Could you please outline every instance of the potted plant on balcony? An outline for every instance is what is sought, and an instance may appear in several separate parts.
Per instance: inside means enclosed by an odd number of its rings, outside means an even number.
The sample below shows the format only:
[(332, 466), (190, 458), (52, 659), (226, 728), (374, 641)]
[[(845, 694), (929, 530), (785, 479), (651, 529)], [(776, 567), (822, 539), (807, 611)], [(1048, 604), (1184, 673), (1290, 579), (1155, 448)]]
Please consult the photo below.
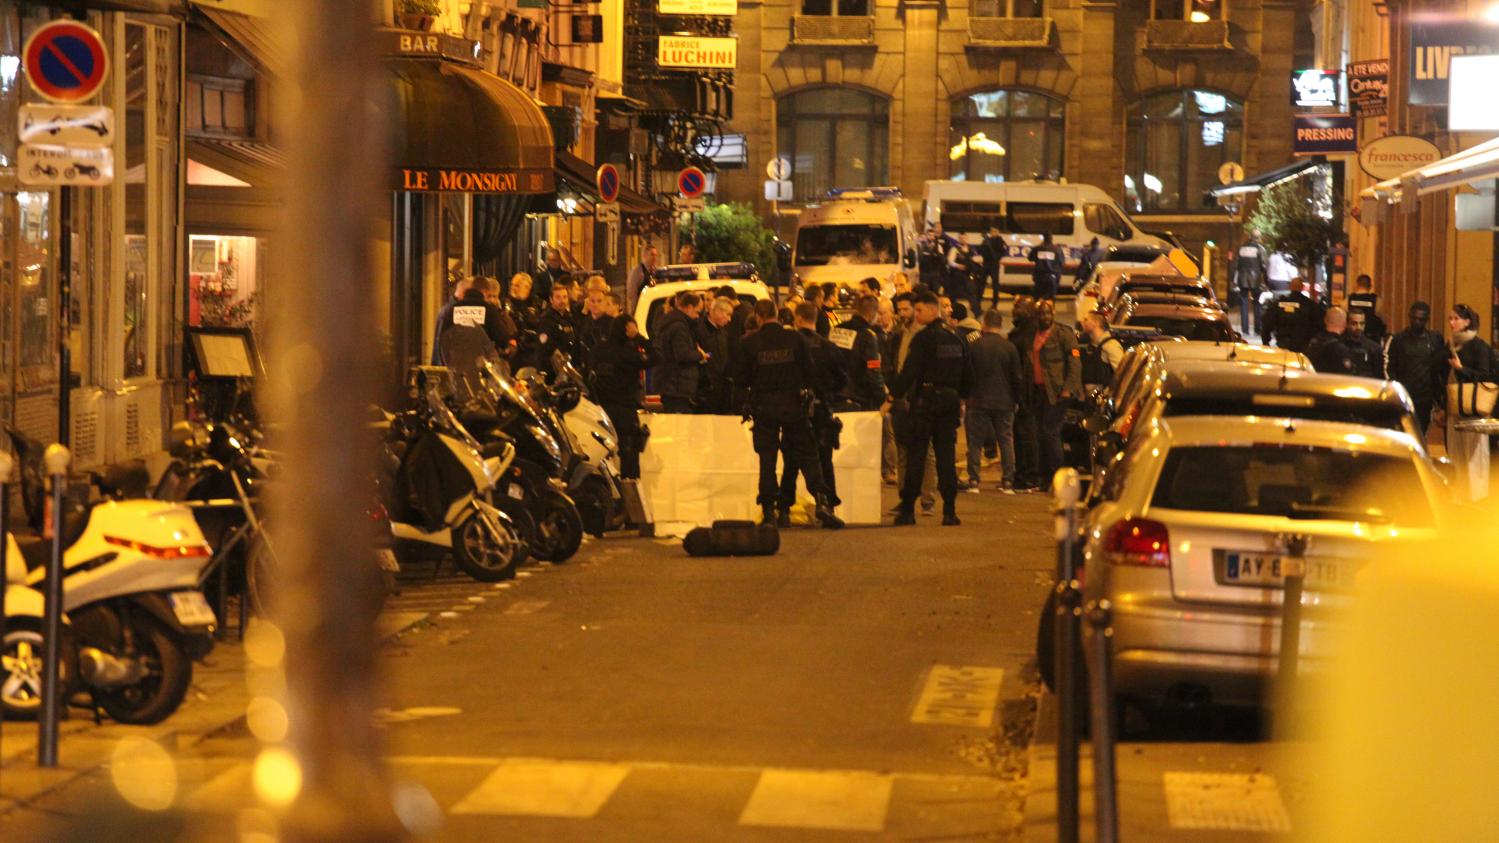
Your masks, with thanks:
[(436, 17), (441, 14), (442, 8), (439, 0), (397, 0), (397, 15), (400, 25), (406, 29), (421, 31), (431, 31)]

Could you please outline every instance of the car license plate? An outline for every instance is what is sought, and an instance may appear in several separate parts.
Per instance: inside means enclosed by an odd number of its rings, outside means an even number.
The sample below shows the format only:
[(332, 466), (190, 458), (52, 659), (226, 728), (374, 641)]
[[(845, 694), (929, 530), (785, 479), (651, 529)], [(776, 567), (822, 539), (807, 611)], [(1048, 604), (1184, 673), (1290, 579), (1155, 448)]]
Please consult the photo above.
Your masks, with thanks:
[[(1233, 585), (1283, 587), (1288, 570), (1293, 567), (1286, 558), (1272, 554), (1225, 551), (1222, 582)], [(1305, 565), (1304, 586), (1311, 588), (1335, 588), (1350, 585), (1354, 568), (1339, 561), (1327, 559), (1308, 558), (1303, 560)]]
[(393, 551), (388, 548), (377, 548), (376, 553), (377, 561), (378, 565), (381, 570), (393, 573), (399, 573), (400, 568), (396, 557)]
[(170, 594), (170, 602), (177, 620), (185, 627), (212, 626), (218, 620), (203, 595), (196, 591), (185, 591)]

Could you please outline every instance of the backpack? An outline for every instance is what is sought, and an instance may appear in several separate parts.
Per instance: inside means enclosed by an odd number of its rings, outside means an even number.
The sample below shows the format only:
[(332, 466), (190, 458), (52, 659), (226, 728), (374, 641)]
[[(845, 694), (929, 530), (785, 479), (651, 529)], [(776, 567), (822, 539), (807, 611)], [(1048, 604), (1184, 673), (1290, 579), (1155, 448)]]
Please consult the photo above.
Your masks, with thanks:
[[(1102, 354), (1102, 346), (1088, 342), (1077, 347), (1081, 366), (1080, 370), (1081, 380), (1084, 385), (1105, 385), (1112, 382), (1114, 375), (1114, 369)], [(1117, 344), (1122, 348), (1122, 343), (1115, 337), (1111, 336), (1102, 341), (1106, 344), (1111, 342)]]

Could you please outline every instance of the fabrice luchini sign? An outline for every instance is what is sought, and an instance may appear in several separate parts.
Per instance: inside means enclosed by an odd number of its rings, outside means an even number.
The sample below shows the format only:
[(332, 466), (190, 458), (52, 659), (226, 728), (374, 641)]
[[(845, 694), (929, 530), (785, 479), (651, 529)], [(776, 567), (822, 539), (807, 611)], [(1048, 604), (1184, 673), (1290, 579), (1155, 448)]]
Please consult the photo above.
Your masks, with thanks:
[(724, 69), (735, 69), (737, 64), (737, 39), (661, 35), (658, 42), (658, 66), (665, 68)]

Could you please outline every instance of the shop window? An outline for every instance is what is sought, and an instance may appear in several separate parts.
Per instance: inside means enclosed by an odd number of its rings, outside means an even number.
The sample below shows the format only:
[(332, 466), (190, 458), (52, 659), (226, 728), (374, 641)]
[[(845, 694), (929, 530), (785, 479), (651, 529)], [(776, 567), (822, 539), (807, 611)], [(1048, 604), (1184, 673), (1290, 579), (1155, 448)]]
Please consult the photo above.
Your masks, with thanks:
[(801, 91), (781, 97), (777, 102), (777, 124), (778, 154), (791, 157), (795, 195), (800, 199), (810, 199), (833, 187), (859, 187), (878, 186), (888, 182), (889, 101), (883, 97), (849, 88), (820, 87)]
[(1228, 160), (1243, 160), (1243, 104), (1218, 93), (1199, 89), (1184, 89), (1155, 94), (1134, 104), (1128, 112), (1124, 188), (1126, 207), (1134, 212), (1199, 209), (1206, 207), (1205, 191), (1217, 184), (1217, 169)]
[(974, 17), (1005, 18), (1044, 18), (1044, 0), (970, 0), (970, 15)]
[(248, 135), (251, 125), (251, 84), (245, 80), (208, 77), (195, 77), (188, 81), (185, 94), (185, 111), (186, 131), (191, 134), (201, 134), (244, 137)]
[(1041, 93), (1015, 89), (998, 89), (969, 95), (952, 101), (950, 124), (949, 175), (954, 180), (1001, 182), (1039, 178), (1057, 178), (1062, 176), (1065, 102)]
[(1182, 20), (1199, 23), (1224, 19), (1225, 7), (1223, 0), (1151, 0), (1151, 18), (1157, 20)]
[(196, 326), (219, 327), (239, 327), (256, 324), (263, 284), (265, 240), (257, 237), (220, 235), (195, 235), (189, 238), (189, 324)]
[(872, 14), (869, 0), (802, 0), (802, 14), (812, 16), (847, 16), (866, 17)]
[(148, 112), (148, 43), (146, 27), (130, 23), (126, 27), (125, 112), (125, 210), (123, 316), (123, 374), (126, 379), (147, 374), (150, 351), (149, 303), (150, 251), (148, 243), (150, 220), (148, 189), (148, 152), (150, 148)]

